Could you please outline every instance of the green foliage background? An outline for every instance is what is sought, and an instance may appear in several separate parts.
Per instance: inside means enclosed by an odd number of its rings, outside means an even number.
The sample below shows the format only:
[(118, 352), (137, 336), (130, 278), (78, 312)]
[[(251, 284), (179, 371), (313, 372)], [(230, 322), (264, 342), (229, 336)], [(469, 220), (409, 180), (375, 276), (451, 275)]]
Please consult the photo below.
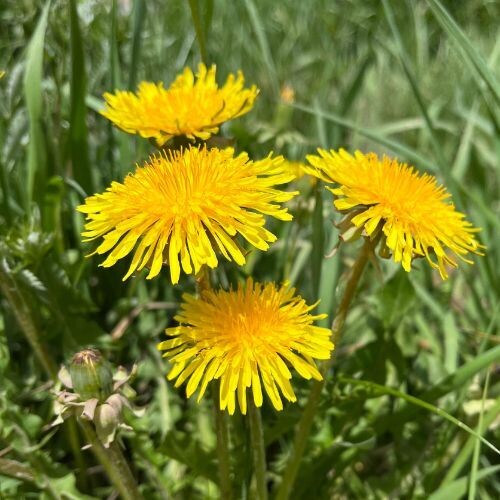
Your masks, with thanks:
[[(135, 405), (148, 407), (145, 416), (127, 418), (133, 430), (121, 433), (128, 457), (146, 498), (218, 498), (211, 401), (195, 404), (165, 381), (166, 366), (155, 347), (178, 307), (182, 292), (195, 290), (192, 277), (173, 288), (165, 276), (147, 283), (142, 274), (122, 284), (125, 264), (103, 270), (81, 242), (82, 216), (74, 211), (86, 195), (102, 190), (114, 179), (120, 180), (154, 150), (147, 142), (118, 131), (97, 113), (103, 91), (134, 87), (141, 79), (170, 82), (185, 65), (197, 66), (202, 49), (208, 62), (217, 64), (219, 82), (238, 69), (262, 90), (253, 111), (222, 129), (255, 159), (273, 151), (299, 161), (320, 146), (391, 154), (437, 176), (452, 193), (457, 206), (478, 228), (488, 251), (471, 266), (463, 265), (445, 283), (421, 261), (409, 275), (388, 261), (366, 271), (327, 385), (292, 498), (499, 498), (498, 456), (455, 424), (404, 398), (408, 394), (445, 410), (493, 443), (499, 443), (499, 235), (500, 71), (499, 3), (485, 0), (443, 2), (457, 26), (435, 0), (247, 1), (66, 1), (0, 0), (0, 69), (7, 73), (0, 81), (0, 280), (1, 284), (0, 361), (0, 498), (104, 498), (112, 491), (108, 481), (88, 450), (75, 458), (63, 429), (51, 429), (53, 398), (49, 373), (83, 347), (97, 346), (114, 366), (139, 364)], [(290, 280), (308, 300), (322, 299), (319, 310), (332, 314), (357, 247), (345, 245), (334, 258), (325, 258), (338, 239), (330, 196), (303, 180), (297, 184), (303, 195), (289, 206), (295, 218), (292, 224), (270, 223), (279, 240), (268, 253), (253, 252), (239, 275), (251, 274), (261, 280)], [(268, 403), (263, 408), (270, 486), (278, 484), (310, 384), (296, 379), (299, 402), (277, 414)], [(231, 418), (233, 476), (238, 498), (251, 497), (247, 421), (238, 415)], [(26, 331), (37, 335), (51, 360), (43, 370), (26, 338)], [(295, 91), (295, 104), (285, 105), (279, 98), (285, 84)], [(223, 287), (235, 279), (224, 265), (216, 273)], [(191, 4), (199, 21), (193, 24)]]

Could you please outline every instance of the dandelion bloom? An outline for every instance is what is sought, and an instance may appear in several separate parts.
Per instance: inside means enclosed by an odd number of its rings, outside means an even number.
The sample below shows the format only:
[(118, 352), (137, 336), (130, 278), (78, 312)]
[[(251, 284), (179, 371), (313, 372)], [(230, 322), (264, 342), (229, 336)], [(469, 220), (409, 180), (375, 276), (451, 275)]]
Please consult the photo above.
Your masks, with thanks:
[(439, 270), (442, 280), (448, 277), (446, 266), (457, 267), (457, 263), (447, 251), (451, 251), (465, 262), (473, 263), (465, 257), (470, 251), (479, 255), (482, 247), (473, 235), (480, 230), (473, 227), (448, 199), (450, 195), (443, 186), (438, 185), (434, 177), (427, 174), (421, 175), (408, 165), (387, 157), (380, 158), (374, 153), (364, 154), (358, 151), (353, 156), (342, 149), (338, 152), (318, 149), (319, 156), (310, 155), (306, 158), (314, 166), (307, 171), (327, 183), (334, 183), (340, 186), (329, 190), (337, 197), (333, 204), (339, 211), (348, 213), (349, 222), (373, 238), (382, 231), (384, 249), (390, 251), (395, 262), (400, 262), (405, 271), (410, 272), (412, 260), (417, 257), (425, 257), (432, 267)]
[(168, 262), (172, 284), (178, 282), (181, 269), (187, 274), (197, 273), (204, 264), (214, 269), (218, 263), (217, 252), (240, 265), (245, 264), (245, 258), (234, 237), (239, 234), (254, 247), (266, 251), (277, 238), (265, 228), (265, 214), (288, 222), (293, 217), (278, 203), (290, 200), (298, 192), (286, 192), (275, 189), (274, 185), (288, 182), (294, 178), (282, 168), (283, 157), (268, 157), (259, 161), (250, 161), (246, 152), (235, 156), (232, 149), (222, 150), (190, 147), (186, 150), (152, 156), (146, 164), (127, 176), (123, 183), (113, 182), (104, 193), (88, 197), (78, 210), (86, 214), (85, 241), (90, 241), (102, 236), (104, 240), (93, 253), (102, 254), (110, 252), (102, 266), (109, 267), (128, 254), (134, 252), (130, 266), (124, 280), (136, 271), (149, 267), (148, 280), (158, 275), (164, 262)]
[(176, 388), (187, 380), (186, 395), (190, 398), (201, 384), (197, 400), (202, 398), (210, 381), (219, 379), (220, 408), (234, 414), (237, 397), (241, 411), (245, 415), (247, 408), (247, 390), (250, 386), (256, 407), (260, 407), (263, 402), (262, 385), (276, 410), (283, 410), (283, 405), (280, 393), (289, 401), (297, 401), (290, 382), (292, 367), (304, 378), (321, 380), (322, 376), (315, 365), (314, 359), (329, 359), (334, 346), (330, 339), (331, 333), (329, 329), (314, 326), (313, 322), (326, 316), (308, 314), (316, 305), (308, 306), (302, 298), (294, 295), (295, 290), (286, 284), (279, 287), (272, 283), (264, 284), (254, 283), (250, 277), (244, 285), (239, 285), (237, 290), (225, 291), (203, 290), (199, 299), (185, 293), (181, 311), (175, 318), (181, 325), (165, 330), (170, 339), (160, 343), (157, 348), (167, 351), (163, 356), (169, 358), (172, 368), (168, 375), (169, 380), (177, 379), (175, 383)]
[(258, 92), (257, 87), (244, 88), (244, 77), (240, 70), (236, 77), (231, 73), (223, 86), (219, 88), (215, 78), (216, 69), (214, 65), (208, 69), (200, 63), (196, 80), (191, 68), (185, 68), (168, 89), (164, 89), (162, 83), (140, 82), (137, 94), (127, 91), (116, 91), (115, 94), (105, 93), (106, 108), (101, 113), (121, 129), (129, 133), (137, 133), (146, 138), (154, 138), (160, 146), (174, 136), (186, 136), (191, 139), (199, 138), (205, 140), (218, 131), (219, 124), (247, 113), (252, 107)]

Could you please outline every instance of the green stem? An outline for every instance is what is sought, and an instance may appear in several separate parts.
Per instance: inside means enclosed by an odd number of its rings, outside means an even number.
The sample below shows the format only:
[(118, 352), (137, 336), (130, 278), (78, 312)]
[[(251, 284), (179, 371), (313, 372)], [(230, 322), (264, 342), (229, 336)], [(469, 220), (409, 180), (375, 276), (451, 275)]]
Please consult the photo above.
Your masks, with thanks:
[(212, 388), (213, 404), (214, 417), (217, 442), (217, 451), (220, 494), (220, 498), (223, 500), (229, 500), (233, 498), (230, 472), (229, 451), (229, 435), (226, 414), (220, 410), (219, 403), (219, 399), (216, 387)]
[(97, 458), (105, 470), (110, 480), (116, 488), (124, 500), (142, 500), (143, 498), (138, 489), (137, 484), (132, 474), (125, 458), (117, 443), (113, 442), (109, 448), (105, 448), (99, 440), (91, 423), (79, 418), (78, 422), (82, 428), (88, 442)]
[(251, 439), (251, 447), (253, 464), (256, 483), (256, 500), (267, 500), (268, 496), (266, 481), (266, 462), (264, 438), (261, 414), (260, 409), (256, 407), (253, 398), (249, 398), (248, 408), (249, 412), (250, 431)]
[[(282, 481), (277, 493), (276, 500), (285, 500), (289, 499), (303, 456), (318, 407), (322, 390), (325, 384), (326, 375), (332, 364), (333, 357), (323, 365), (322, 373), (323, 377), (321, 381), (315, 381), (297, 428), (291, 454), (284, 471)], [(367, 238), (353, 266), (334, 320), (332, 324), (332, 337), (335, 344), (339, 343), (342, 330), (354, 295), (361, 276), (371, 254), (379, 239), (371, 240)]]

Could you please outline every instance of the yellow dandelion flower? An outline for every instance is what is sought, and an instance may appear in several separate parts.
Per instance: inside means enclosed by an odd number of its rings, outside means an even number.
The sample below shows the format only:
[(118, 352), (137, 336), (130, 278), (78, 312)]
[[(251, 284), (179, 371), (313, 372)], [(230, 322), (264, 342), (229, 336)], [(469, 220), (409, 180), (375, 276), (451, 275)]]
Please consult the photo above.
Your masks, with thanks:
[(262, 385), (276, 410), (283, 410), (282, 396), (289, 401), (297, 401), (290, 382), (292, 375), (290, 368), (295, 369), (303, 378), (321, 380), (321, 376), (313, 359), (329, 359), (334, 346), (330, 339), (331, 333), (329, 329), (314, 326), (313, 322), (326, 316), (308, 314), (316, 305), (308, 306), (302, 298), (294, 295), (295, 290), (286, 284), (279, 287), (272, 283), (264, 284), (254, 283), (250, 277), (244, 285), (240, 285), (236, 291), (204, 290), (199, 298), (186, 294), (180, 312), (175, 318), (181, 325), (165, 330), (170, 339), (160, 343), (157, 348), (167, 351), (164, 355), (172, 365), (168, 380), (176, 379), (175, 388), (187, 380), (186, 393), (190, 398), (200, 386), (197, 401), (201, 400), (210, 381), (219, 380), (220, 408), (234, 414), (237, 397), (241, 411), (245, 415), (247, 408), (247, 389), (251, 388), (253, 399), (257, 408), (263, 404)]
[(164, 89), (162, 83), (140, 82), (137, 94), (127, 91), (116, 91), (115, 94), (105, 93), (106, 107), (101, 113), (121, 129), (129, 133), (137, 133), (146, 138), (155, 138), (159, 146), (174, 136), (186, 136), (191, 139), (199, 138), (205, 140), (218, 131), (218, 128), (222, 123), (247, 113), (252, 107), (258, 92), (257, 87), (244, 88), (244, 77), (240, 70), (236, 77), (231, 73), (223, 86), (219, 89), (215, 78), (216, 70), (215, 65), (207, 69), (204, 64), (199, 64), (196, 80), (191, 68), (185, 68), (168, 89)]
[(94, 253), (100, 254), (109, 253), (102, 266), (109, 267), (133, 251), (131, 264), (124, 280), (137, 270), (149, 267), (148, 280), (158, 275), (164, 262), (168, 262), (172, 284), (178, 283), (181, 269), (187, 274), (197, 273), (204, 264), (214, 269), (218, 263), (216, 251), (240, 265), (245, 264), (245, 258), (234, 238), (238, 234), (256, 248), (265, 251), (277, 238), (265, 228), (265, 214), (288, 222), (293, 217), (278, 203), (290, 200), (298, 192), (286, 192), (275, 189), (275, 185), (288, 182), (293, 178), (282, 167), (283, 157), (268, 157), (259, 161), (250, 161), (246, 152), (235, 156), (232, 149), (222, 150), (190, 147), (186, 150), (152, 156), (146, 164), (127, 176), (123, 183), (113, 182), (104, 193), (88, 197), (78, 210), (86, 214), (85, 241), (90, 241), (102, 236), (103, 240)]
[(381, 230), (383, 234), (383, 247), (391, 252), (395, 262), (401, 262), (403, 268), (409, 273), (413, 258), (425, 256), (432, 267), (439, 270), (442, 280), (448, 277), (446, 266), (457, 267), (457, 263), (446, 251), (452, 252), (465, 262), (473, 263), (464, 257), (470, 252), (481, 254), (482, 247), (473, 235), (480, 230), (473, 227), (448, 199), (450, 195), (443, 186), (438, 185), (434, 177), (427, 174), (421, 175), (408, 165), (387, 157), (380, 158), (374, 153), (364, 154), (358, 151), (353, 156), (342, 149), (338, 152), (318, 149), (319, 156), (311, 155), (306, 158), (315, 168), (309, 167), (308, 172), (328, 183), (334, 183), (340, 186), (329, 190), (337, 197), (333, 204), (340, 212), (349, 212), (349, 220), (356, 227), (364, 230), (365, 234), (373, 237)]

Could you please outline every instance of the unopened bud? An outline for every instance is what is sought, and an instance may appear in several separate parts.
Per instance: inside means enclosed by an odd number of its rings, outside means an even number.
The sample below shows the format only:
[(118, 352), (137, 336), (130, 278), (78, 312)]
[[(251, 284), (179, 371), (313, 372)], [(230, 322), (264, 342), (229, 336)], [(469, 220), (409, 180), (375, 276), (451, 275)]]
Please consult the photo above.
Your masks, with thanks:
[(69, 370), (74, 391), (79, 394), (82, 400), (87, 400), (92, 398), (96, 398), (100, 401), (104, 400), (112, 393), (112, 373), (106, 362), (99, 351), (95, 349), (85, 349), (74, 355)]

